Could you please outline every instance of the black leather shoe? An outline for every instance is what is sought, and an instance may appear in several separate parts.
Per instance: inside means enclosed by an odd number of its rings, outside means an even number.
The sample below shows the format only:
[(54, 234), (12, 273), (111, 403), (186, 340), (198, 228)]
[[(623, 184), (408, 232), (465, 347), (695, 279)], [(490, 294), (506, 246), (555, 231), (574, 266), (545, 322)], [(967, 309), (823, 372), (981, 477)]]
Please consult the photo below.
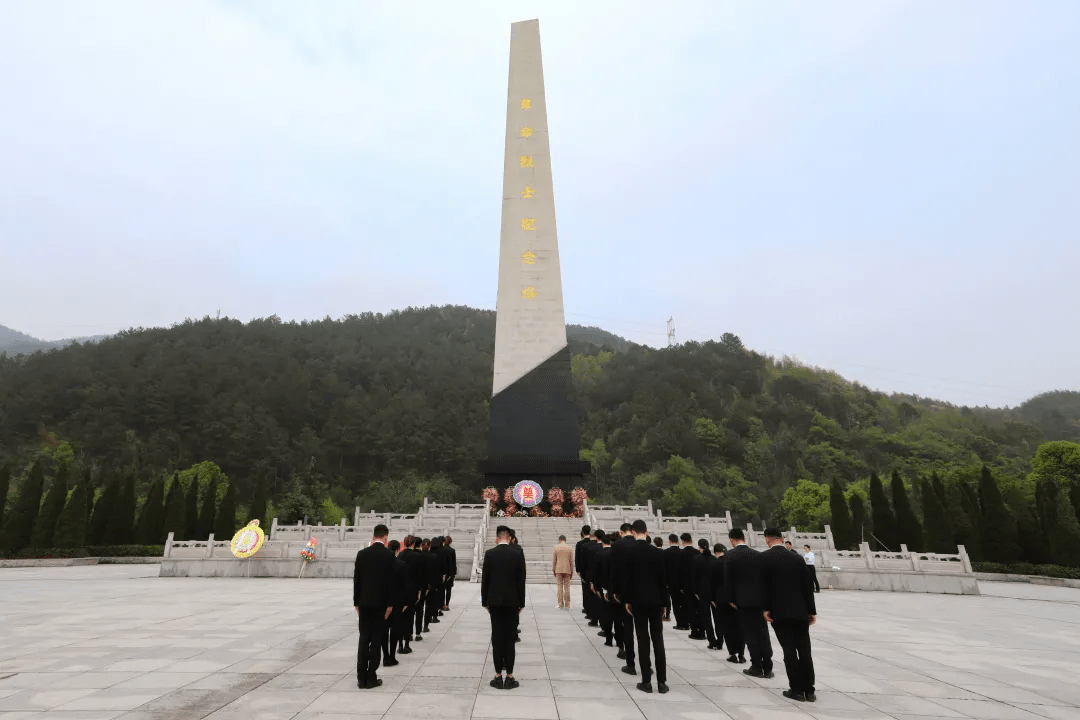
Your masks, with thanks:
[(625, 651), (621, 649), (620, 649), (617, 654), (617, 658), (620, 659), (625, 659), (626, 655)]
[(635, 667), (630, 665), (626, 665), (621, 668), (622, 672), (629, 675), (638, 675)]
[(657, 689), (660, 694), (664, 694), (669, 692), (669, 686), (665, 683), (658, 683)]
[(805, 694), (801, 692), (797, 692), (790, 690), (784, 690), (782, 693), (783, 696), (790, 699), (801, 702), (805, 702), (807, 698)]
[(384, 660), (382, 664), (387, 667), (391, 667), (396, 666), (401, 663), (395, 659), (387, 659), (389, 660)]
[(415, 641), (422, 641), (423, 639), (422, 635), (418, 633), (418, 634), (415, 635), (414, 640)]
[(740, 662), (737, 656), (733, 654), (727, 658), (727, 662), (734, 663), (738, 663)]
[(743, 670), (743, 674), (750, 676), (757, 677), (763, 677), (763, 672), (759, 669), (751, 667)]
[(430, 620), (430, 623), (435, 624), (442, 622), (436, 617), (435, 617)]
[(412, 652), (411, 648), (410, 647), (406, 647), (399, 650), (398, 649), (398, 654), (411, 654)]
[(429, 633), (430, 631), (429, 626), (427, 625), (425, 625), (423, 629), (424, 634), (425, 633)]
[(610, 641), (608, 641), (603, 644), (608, 647), (613, 647), (614, 645), (614, 643)]
[(496, 678), (492, 679), (489, 683), (490, 686), (497, 689), (504, 689), (504, 680), (502, 676), (497, 676)]
[(816, 694), (813, 692), (808, 692), (810, 693), (805, 693), (805, 700), (808, 702), (815, 702), (816, 700)]
[(763, 671), (761, 677), (764, 679), (770, 679), (774, 677), (775, 677), (774, 672), (770, 670), (771, 671)]
[(738, 661), (740, 664), (744, 664), (747, 662), (744, 655), (739, 653), (738, 657)]
[(438, 613), (438, 614), (440, 617), (444, 615), (444, 613), (441, 609)]
[(641, 682), (636, 685), (637, 689), (643, 692), (648, 693), (652, 693), (653, 689), (651, 683), (647, 682)]
[(606, 635), (605, 631), (602, 630), (597, 632), (597, 636), (603, 637), (607, 636)]
[(595, 620), (591, 620), (590, 622), (589, 620), (588, 626), (593, 627), (598, 627), (599, 623)]
[(509, 690), (514, 689), (520, 686), (520, 683), (515, 679), (511, 677), (506, 677), (503, 688)]
[(357, 685), (359, 689), (369, 689), (370, 685), (364, 681), (358, 680)]
[(721, 646), (714, 644), (709, 644), (706, 649), (713, 650), (723, 650), (722, 646)]

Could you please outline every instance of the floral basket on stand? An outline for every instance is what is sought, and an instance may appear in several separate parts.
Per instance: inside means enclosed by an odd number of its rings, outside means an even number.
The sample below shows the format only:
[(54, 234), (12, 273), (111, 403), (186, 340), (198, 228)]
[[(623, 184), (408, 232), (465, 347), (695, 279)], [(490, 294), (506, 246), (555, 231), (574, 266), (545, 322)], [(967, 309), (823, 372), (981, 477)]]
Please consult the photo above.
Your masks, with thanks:
[(308, 542), (305, 548), (300, 553), (303, 560), (303, 564), (298, 578), (302, 578), (304, 571), (309, 563), (315, 562), (317, 559), (315, 549), (318, 540), (313, 536)]
[(510, 517), (515, 516), (519, 509), (515, 503), (511, 502), (506, 505), (505, 510), (505, 516)]
[(482, 499), (489, 502), (490, 512), (494, 514), (497, 510), (497, 505), (499, 501), (499, 494), (496, 488), (489, 486), (482, 491)]
[(561, 488), (555, 487), (547, 491), (547, 499), (549, 503), (551, 516), (555, 517), (559, 517), (563, 515), (565, 499), (565, 493)]

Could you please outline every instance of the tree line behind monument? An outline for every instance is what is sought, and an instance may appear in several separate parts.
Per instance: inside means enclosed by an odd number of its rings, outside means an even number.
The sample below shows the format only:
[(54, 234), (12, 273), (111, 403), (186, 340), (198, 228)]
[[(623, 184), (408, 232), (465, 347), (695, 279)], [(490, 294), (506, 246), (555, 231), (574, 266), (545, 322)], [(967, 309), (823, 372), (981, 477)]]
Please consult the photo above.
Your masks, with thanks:
[[(413, 512), (425, 496), (438, 501), (477, 502), (483, 482), (475, 470), (486, 453), (495, 313), (450, 306), (300, 323), (202, 319), (165, 329), (131, 330), (96, 343), (15, 358), (0, 356), (0, 464), (9, 463), (11, 487), (0, 487), (5, 526), (23, 491), (34, 494), (31, 467), (41, 459), (41, 511), (50, 506), (49, 490), (67, 462), (67, 494), (116, 498), (119, 534), (136, 540), (145, 508), (166, 507), (178, 471), (185, 500), (197, 475), (196, 518), (205, 506), (213, 464), (215, 517), (248, 518), (261, 484), (272, 518), (335, 522), (355, 505), (380, 511)], [(732, 513), (738, 523), (763, 521), (813, 531), (828, 523), (845, 537), (841, 505), (861, 528), (852, 534), (889, 548), (918, 536), (927, 551), (964, 539), (970, 554), (1000, 561), (1067, 562), (1080, 543), (1080, 445), (1080, 392), (1049, 392), (1014, 409), (960, 408), (925, 398), (879, 393), (827, 371), (749, 351), (735, 336), (659, 350), (637, 346), (595, 328), (569, 328), (576, 401), (581, 411), (582, 456), (594, 467), (585, 484), (595, 503), (653, 502), (667, 515)]]

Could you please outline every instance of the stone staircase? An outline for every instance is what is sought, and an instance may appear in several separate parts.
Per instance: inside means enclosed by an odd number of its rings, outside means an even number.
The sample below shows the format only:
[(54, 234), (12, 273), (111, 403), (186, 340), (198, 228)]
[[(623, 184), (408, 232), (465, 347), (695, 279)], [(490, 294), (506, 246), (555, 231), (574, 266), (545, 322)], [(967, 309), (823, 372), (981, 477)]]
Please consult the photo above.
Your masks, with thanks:
[(515, 530), (519, 543), (525, 554), (528, 583), (555, 584), (555, 579), (551, 571), (552, 553), (553, 549), (558, 542), (559, 535), (566, 535), (568, 545), (574, 546), (580, 538), (580, 531), (583, 521), (579, 518), (492, 518), (484, 542), (484, 550), (491, 549), (496, 543), (496, 528), (498, 524), (505, 524)]

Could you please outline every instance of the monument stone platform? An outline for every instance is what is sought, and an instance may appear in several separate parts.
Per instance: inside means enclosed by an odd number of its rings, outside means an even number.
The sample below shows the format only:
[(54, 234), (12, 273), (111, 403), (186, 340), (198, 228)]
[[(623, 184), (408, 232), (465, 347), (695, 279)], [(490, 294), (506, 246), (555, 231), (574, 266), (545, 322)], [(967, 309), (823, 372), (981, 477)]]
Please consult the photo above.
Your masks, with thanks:
[(515, 671), (523, 686), (513, 692), (490, 689), (489, 617), (479, 604), (478, 584), (456, 585), (450, 610), (396, 667), (379, 669), (384, 686), (364, 692), (355, 687), (357, 625), (348, 580), (160, 578), (152, 565), (0, 569), (0, 720), (202, 720), (456, 720), (498, 718), (529, 720), (902, 720), (960, 718), (1076, 720), (1080, 715), (1080, 641), (1074, 631), (1080, 606), (1080, 589), (984, 582), (982, 596), (824, 591), (818, 596), (819, 622), (811, 630), (818, 683), (818, 702), (806, 705), (784, 699), (782, 664), (773, 680), (751, 679), (717, 653), (664, 625), (671, 693), (644, 695), (633, 687), (638, 678), (621, 674), (616, 656), (585, 623), (575, 585), (572, 611), (555, 609), (555, 586), (529, 584)]

